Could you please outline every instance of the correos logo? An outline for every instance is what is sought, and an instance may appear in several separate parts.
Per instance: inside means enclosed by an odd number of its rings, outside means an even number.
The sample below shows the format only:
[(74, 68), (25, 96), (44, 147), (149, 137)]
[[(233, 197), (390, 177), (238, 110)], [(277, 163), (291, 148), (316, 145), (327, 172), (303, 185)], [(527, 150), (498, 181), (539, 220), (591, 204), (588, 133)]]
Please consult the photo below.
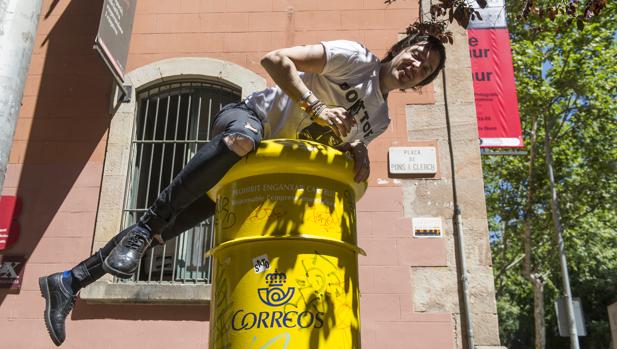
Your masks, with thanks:
[[(245, 330), (256, 328), (319, 328), (323, 327), (324, 321), (323, 319), (324, 313), (307, 311), (300, 312), (296, 311), (263, 311), (258, 313), (245, 311), (241, 308), (232, 315), (232, 329), (236, 331)], [(271, 307), (278, 307), (286, 304), (293, 298), (295, 291), (295, 287), (289, 287), (285, 290), (283, 287), (286, 282), (286, 274), (275, 270), (275, 272), (267, 275), (265, 280), (269, 287), (257, 289), (258, 295), (263, 303)]]
[(275, 307), (283, 305), (289, 302), (292, 298), (295, 292), (295, 287), (289, 287), (286, 292), (282, 287), (286, 282), (286, 273), (279, 273), (277, 269), (275, 272), (267, 275), (266, 278), (266, 283), (270, 286), (268, 287), (258, 289), (258, 296), (263, 303), (269, 306)]

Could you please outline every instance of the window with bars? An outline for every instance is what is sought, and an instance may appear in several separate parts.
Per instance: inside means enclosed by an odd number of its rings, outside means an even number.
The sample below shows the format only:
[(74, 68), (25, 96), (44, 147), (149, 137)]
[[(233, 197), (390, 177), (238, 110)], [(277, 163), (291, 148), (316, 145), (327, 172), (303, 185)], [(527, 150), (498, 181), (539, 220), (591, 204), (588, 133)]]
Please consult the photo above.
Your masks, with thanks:
[[(200, 148), (210, 140), (210, 134), (214, 116), (225, 104), (240, 101), (240, 90), (218, 83), (193, 81), (160, 84), (138, 93), (137, 118), (135, 124), (131, 144), (130, 161), (122, 219), (123, 229), (137, 222), (140, 217), (154, 201), (157, 196)], [(204, 257), (204, 252), (211, 248), (213, 228), (212, 219), (209, 218), (161, 246), (154, 247), (143, 257), (137, 272), (129, 282), (211, 283), (211, 263), (209, 258)]]

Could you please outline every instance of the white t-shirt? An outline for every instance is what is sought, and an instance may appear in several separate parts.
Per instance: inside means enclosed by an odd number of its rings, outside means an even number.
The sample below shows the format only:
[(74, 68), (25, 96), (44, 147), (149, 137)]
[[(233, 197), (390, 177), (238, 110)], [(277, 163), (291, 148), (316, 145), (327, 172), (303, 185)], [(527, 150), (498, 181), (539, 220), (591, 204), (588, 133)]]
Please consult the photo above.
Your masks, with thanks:
[(264, 138), (277, 138), (308, 139), (333, 146), (345, 142), (360, 140), (368, 143), (386, 130), (390, 122), (387, 105), (380, 90), (379, 81), (380, 60), (367, 49), (357, 42), (342, 40), (321, 42), (325, 49), (326, 63), (321, 74), (299, 72), (301, 79), (317, 98), (327, 105), (344, 107), (353, 114), (357, 122), (347, 136), (342, 139), (338, 138), (330, 128), (312, 123), (309, 116), (276, 85), (248, 96), (245, 102), (262, 119), (264, 126)]

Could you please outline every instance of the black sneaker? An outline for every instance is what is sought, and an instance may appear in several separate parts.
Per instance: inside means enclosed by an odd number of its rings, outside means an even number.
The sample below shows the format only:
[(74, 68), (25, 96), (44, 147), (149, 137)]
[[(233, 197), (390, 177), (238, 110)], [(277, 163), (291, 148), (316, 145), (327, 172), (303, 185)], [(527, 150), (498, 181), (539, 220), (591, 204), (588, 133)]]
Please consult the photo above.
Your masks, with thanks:
[(72, 309), (75, 303), (77, 297), (72, 291), (66, 288), (62, 281), (63, 273), (56, 273), (49, 276), (39, 277), (39, 284), (42, 295), (45, 299), (46, 303), (44, 314), (44, 321), (51, 338), (55, 345), (59, 346), (65, 341), (65, 320)]
[(153, 240), (150, 233), (144, 226), (137, 225), (124, 236), (120, 242), (110, 253), (103, 262), (103, 269), (108, 273), (120, 278), (126, 279), (132, 277), (136, 270), (143, 255)]

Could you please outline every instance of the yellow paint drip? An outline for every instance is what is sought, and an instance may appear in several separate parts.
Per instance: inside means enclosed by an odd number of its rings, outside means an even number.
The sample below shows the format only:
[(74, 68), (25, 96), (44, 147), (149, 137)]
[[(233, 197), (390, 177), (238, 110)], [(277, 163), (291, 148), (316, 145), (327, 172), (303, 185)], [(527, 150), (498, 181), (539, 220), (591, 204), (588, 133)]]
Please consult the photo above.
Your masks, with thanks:
[(362, 196), (367, 184), (353, 182), (353, 161), (337, 150), (314, 142), (291, 140), (269, 140), (262, 143), (257, 151), (235, 166), (208, 194), (217, 201), (217, 211), (215, 217), (215, 247), (210, 253), (214, 258), (213, 298), (211, 305), (210, 349), (257, 349), (360, 348), (358, 272), (357, 254), (364, 252), (357, 247), (355, 201)]

